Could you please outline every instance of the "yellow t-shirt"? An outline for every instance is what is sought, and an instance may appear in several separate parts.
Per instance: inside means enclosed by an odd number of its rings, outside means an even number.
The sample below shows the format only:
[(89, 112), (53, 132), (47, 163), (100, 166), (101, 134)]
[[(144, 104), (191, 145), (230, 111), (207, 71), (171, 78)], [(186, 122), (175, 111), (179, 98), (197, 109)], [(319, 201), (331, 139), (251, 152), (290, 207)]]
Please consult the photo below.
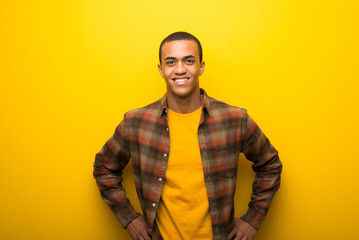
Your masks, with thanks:
[(156, 219), (159, 229), (164, 240), (173, 240), (177, 239), (186, 240), (204, 240), (213, 239), (212, 227), (207, 194), (204, 179), (202, 160), (200, 154), (197, 132), (202, 111), (202, 107), (192, 113), (186, 114), (181, 114), (168, 110), (168, 120), (170, 135), (170, 150), (167, 168)]

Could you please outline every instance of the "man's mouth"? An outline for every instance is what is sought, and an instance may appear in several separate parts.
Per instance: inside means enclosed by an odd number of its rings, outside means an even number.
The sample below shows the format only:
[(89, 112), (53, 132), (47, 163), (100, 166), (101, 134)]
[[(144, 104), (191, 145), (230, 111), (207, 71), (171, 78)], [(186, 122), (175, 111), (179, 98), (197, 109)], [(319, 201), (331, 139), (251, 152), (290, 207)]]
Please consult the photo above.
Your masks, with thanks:
[(190, 79), (188, 78), (173, 78), (172, 80), (179, 83), (182, 82), (184, 82)]

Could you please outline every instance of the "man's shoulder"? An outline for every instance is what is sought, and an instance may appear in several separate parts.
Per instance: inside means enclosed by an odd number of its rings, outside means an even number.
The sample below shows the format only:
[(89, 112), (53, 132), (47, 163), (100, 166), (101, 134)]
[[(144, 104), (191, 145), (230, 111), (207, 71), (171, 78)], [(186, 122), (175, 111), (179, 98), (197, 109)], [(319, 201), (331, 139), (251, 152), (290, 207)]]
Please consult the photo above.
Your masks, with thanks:
[(247, 115), (247, 110), (244, 108), (228, 104), (228, 103), (209, 97), (209, 102), (210, 110), (213, 115), (229, 115), (235, 117), (246, 117)]
[(147, 105), (139, 108), (133, 109), (127, 112), (126, 111), (125, 117), (126, 119), (137, 118), (149, 118), (162, 115), (161, 114), (161, 99), (158, 100)]

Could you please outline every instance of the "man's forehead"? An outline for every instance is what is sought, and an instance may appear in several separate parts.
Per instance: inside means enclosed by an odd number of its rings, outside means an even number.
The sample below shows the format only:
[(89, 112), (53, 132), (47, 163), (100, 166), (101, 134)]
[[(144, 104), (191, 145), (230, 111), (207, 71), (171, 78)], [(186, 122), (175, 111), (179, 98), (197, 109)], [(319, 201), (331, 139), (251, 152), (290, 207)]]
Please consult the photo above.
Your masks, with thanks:
[(192, 55), (196, 57), (200, 56), (199, 55), (197, 43), (191, 40), (176, 40), (174, 41), (166, 42), (162, 47), (162, 57), (166, 57), (169, 55), (174, 55), (185, 56)]

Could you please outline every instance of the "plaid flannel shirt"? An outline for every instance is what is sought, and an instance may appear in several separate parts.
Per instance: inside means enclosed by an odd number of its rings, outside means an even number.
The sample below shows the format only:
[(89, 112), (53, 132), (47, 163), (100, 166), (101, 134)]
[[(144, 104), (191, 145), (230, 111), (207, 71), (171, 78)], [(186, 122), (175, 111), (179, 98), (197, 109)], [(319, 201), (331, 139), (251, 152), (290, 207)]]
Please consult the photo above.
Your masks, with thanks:
[[(202, 88), (201, 91), (203, 96), (202, 114), (198, 130), (198, 137), (201, 156), (203, 164), (204, 178), (207, 191), (214, 239), (225, 239), (227, 235), (233, 226), (234, 214), (234, 201), (237, 167), (239, 155), (242, 151), (247, 159), (253, 162), (252, 168), (256, 172), (251, 199), (248, 211), (241, 218), (257, 229), (258, 229), (266, 214), (275, 193), (279, 189), (282, 166), (278, 156), (277, 152), (256, 124), (249, 116), (245, 109), (235, 107), (209, 97)], [(94, 175), (104, 201), (108, 204), (124, 228), (134, 219), (139, 216), (129, 201), (121, 184), (122, 180), (122, 171), (132, 158), (134, 180), (137, 193), (143, 213), (151, 229), (152, 239), (162, 239), (155, 222), (155, 218), (160, 198), (170, 150), (170, 141), (167, 120), (167, 106), (166, 94), (163, 98), (145, 107), (127, 112), (111, 137), (96, 156), (94, 166)]]

